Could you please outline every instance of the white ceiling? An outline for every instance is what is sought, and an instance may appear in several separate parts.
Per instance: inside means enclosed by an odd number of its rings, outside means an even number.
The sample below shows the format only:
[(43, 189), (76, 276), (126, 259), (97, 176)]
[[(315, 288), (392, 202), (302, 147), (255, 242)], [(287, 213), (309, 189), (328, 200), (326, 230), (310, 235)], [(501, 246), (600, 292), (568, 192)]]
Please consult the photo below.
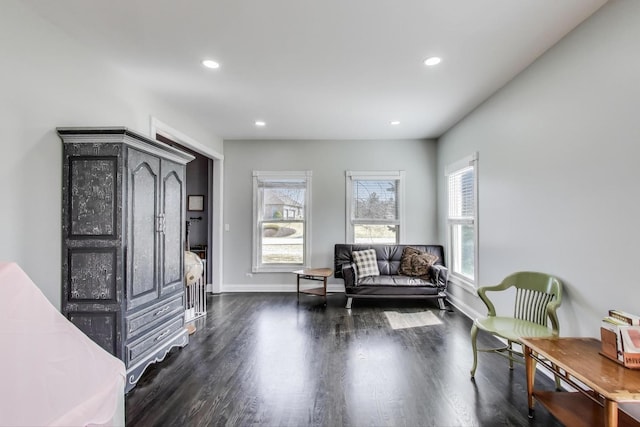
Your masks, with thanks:
[[(120, 0), (98, 1), (76, 0), (23, 0), (33, 11), (91, 49), (143, 87), (195, 118), (219, 137), (227, 139), (397, 139), (437, 137), (495, 92), (606, 2), (602, 0), (185, 0)], [(204, 69), (199, 62), (205, 58), (215, 59), (222, 66), (216, 70)], [(428, 69), (422, 61), (433, 55), (443, 58), (440, 65)], [(261, 129), (253, 125), (258, 118), (268, 124)], [(400, 120), (400, 126), (390, 126), (391, 120)]]

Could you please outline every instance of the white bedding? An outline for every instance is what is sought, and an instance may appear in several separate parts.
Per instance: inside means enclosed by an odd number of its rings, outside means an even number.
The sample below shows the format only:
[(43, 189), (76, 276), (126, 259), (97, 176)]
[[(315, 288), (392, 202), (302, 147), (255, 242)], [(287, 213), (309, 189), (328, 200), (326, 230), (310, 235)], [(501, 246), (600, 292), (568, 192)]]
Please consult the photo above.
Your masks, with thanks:
[(126, 371), (124, 364), (101, 348), (78, 329), (53, 307), (39, 289), (16, 263), (0, 263), (0, 380), (0, 425), (23, 426), (76, 426), (99, 425), (124, 425), (124, 388)]

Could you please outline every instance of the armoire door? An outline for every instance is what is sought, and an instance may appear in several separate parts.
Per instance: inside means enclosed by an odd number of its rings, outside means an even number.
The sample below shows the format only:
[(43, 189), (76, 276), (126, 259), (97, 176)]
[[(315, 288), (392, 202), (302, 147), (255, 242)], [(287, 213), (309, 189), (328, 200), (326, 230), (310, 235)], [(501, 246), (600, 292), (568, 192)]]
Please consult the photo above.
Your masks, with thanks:
[(184, 187), (184, 166), (174, 162), (163, 159), (161, 163), (161, 193), (163, 220), (163, 231), (160, 235), (161, 259), (160, 269), (161, 291), (162, 295), (171, 293), (183, 288), (183, 257), (185, 232)]
[(133, 149), (129, 149), (127, 165), (127, 201), (128, 205), (127, 210), (128, 233), (127, 240), (127, 309), (130, 310), (148, 302), (158, 299), (160, 295), (159, 282), (159, 239), (162, 227), (162, 218), (160, 214), (160, 158)]

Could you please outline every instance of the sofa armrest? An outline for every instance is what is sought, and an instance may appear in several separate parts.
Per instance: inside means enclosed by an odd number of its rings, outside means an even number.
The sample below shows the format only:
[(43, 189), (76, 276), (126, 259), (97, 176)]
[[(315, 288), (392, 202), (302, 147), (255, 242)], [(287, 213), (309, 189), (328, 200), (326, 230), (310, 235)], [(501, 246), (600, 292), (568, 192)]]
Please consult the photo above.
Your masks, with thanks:
[(448, 270), (446, 266), (440, 265), (432, 265), (431, 268), (434, 281), (437, 287), (444, 291), (446, 290), (448, 283)]
[(344, 280), (345, 287), (352, 287), (357, 285), (357, 279), (355, 270), (355, 266), (352, 264), (343, 264), (341, 267), (342, 276)]

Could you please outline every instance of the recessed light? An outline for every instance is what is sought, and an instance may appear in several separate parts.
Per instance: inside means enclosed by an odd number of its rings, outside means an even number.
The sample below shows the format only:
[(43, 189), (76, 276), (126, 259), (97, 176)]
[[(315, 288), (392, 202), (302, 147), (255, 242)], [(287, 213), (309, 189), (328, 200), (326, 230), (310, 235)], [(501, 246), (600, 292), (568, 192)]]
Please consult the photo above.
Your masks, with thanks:
[(394, 126), (396, 126), (400, 124), (400, 121), (394, 120), (395, 121), (391, 121), (390, 124)]
[(202, 65), (208, 68), (212, 69), (216, 69), (220, 67), (219, 63), (215, 62), (217, 61), (209, 60), (203, 60), (202, 63)]
[(424, 62), (425, 65), (429, 66), (433, 66), (438, 64), (441, 62), (441, 58), (437, 57), (428, 57)]
[(255, 125), (259, 127), (263, 127), (266, 126), (266, 122), (265, 121), (257, 120), (256, 122), (255, 120)]

